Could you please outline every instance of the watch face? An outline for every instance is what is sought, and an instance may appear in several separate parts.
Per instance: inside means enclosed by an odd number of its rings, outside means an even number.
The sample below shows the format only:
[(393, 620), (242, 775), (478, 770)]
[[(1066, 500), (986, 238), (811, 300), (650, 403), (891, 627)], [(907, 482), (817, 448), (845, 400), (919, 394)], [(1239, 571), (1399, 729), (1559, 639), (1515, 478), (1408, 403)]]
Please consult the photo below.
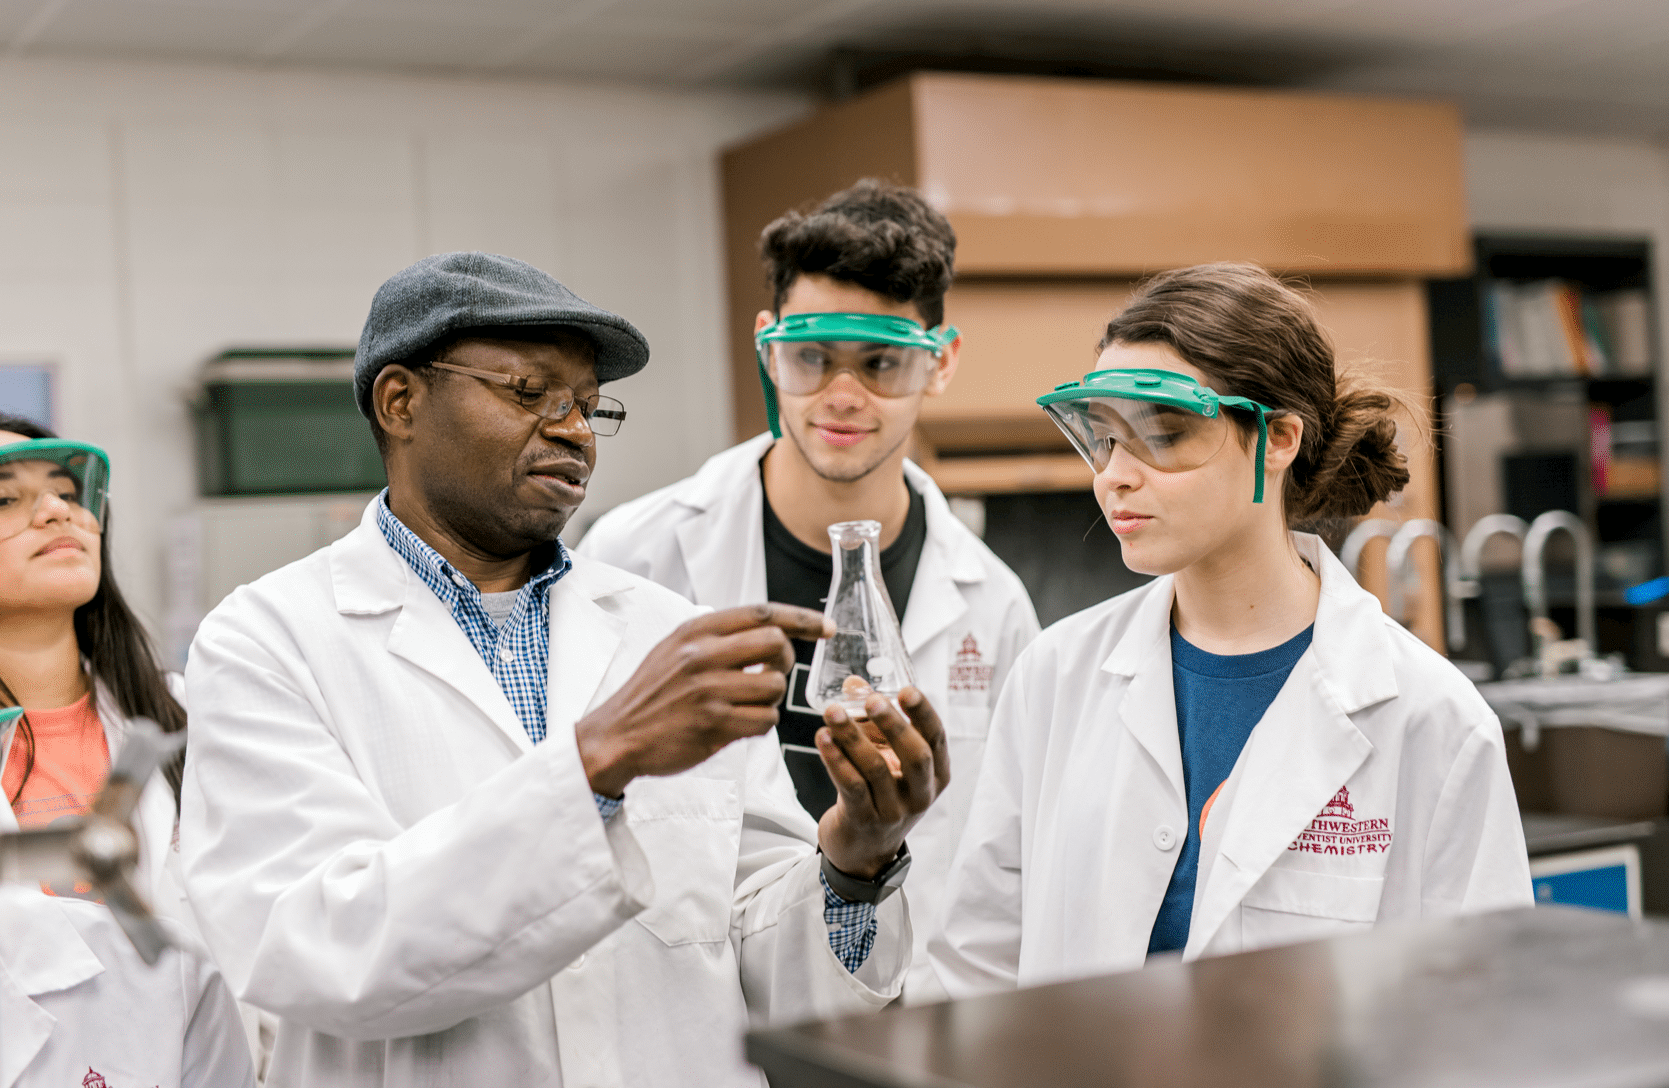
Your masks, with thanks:
[(895, 888), (901, 884), (911, 865), (912, 859), (907, 847), (903, 847), (899, 856), (877, 877), (877, 882), (888, 888)]

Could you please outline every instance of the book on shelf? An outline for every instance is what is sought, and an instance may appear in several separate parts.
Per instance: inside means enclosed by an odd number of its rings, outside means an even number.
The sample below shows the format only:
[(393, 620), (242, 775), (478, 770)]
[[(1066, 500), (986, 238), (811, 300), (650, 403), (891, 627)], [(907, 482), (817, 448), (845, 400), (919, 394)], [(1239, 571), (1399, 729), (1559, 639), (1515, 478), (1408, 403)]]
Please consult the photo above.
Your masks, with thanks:
[(1512, 378), (1645, 376), (1652, 372), (1649, 296), (1642, 288), (1591, 293), (1572, 281), (1548, 279), (1524, 282), (1496, 281), (1489, 285), (1484, 297), (1485, 332), (1503, 375)]

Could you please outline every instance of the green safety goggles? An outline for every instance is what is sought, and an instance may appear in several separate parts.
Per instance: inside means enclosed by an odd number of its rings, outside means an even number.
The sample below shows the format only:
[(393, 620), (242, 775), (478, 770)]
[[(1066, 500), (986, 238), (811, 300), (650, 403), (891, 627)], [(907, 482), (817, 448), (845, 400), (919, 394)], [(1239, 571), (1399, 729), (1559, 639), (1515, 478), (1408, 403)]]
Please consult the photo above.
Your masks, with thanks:
[(755, 334), (756, 356), (772, 434), (781, 437), (777, 400), (778, 391), (793, 396), (810, 395), (826, 387), (841, 370), (849, 371), (871, 392), (884, 397), (900, 397), (918, 392), (928, 384), (945, 349), (960, 335), (954, 327), (942, 325), (930, 330), (915, 321), (897, 316), (866, 313), (808, 313), (785, 316)]
[(97, 446), (68, 440), (52, 438), (31, 440), (0, 446), (0, 540), (11, 539), (32, 525), (43, 503), (51, 501), (61, 502), (66, 519), (89, 531), (102, 532), (107, 511), (109, 464), (108, 454)]
[(1220, 410), (1229, 407), (1254, 413), (1258, 424), (1257, 464), (1254, 503), (1263, 502), (1267, 427), (1266, 416), (1275, 410), (1247, 398), (1222, 396), (1187, 375), (1160, 369), (1122, 369), (1090, 372), (1080, 381), (1064, 383), (1036, 400), (1098, 474), (1108, 466), (1114, 449), (1120, 446), (1147, 465), (1164, 472), (1178, 472), (1200, 467), (1221, 451), (1235, 425)]

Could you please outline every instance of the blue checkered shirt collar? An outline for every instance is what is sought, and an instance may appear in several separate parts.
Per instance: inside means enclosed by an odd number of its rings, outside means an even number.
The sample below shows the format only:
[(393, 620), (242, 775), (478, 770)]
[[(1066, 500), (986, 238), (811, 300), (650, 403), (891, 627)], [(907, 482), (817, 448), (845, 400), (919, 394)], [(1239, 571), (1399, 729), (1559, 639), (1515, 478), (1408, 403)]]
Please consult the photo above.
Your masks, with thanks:
[(511, 614), (502, 625), (495, 624), (485, 608), (479, 589), (399, 520), (389, 508), (386, 488), (376, 501), (375, 517), (383, 537), (448, 609), (498, 683), (535, 744), (545, 738), (549, 651), (549, 588), (572, 569), (572, 560), (560, 540), (556, 541), (551, 563), (520, 588)]

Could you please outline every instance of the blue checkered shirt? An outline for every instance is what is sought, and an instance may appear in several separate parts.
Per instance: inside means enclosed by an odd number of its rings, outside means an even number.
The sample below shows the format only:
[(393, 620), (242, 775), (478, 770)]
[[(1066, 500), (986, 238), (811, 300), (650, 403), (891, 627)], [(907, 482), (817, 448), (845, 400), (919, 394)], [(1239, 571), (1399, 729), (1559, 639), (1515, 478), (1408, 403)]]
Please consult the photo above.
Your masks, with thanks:
[[(479, 589), (399, 520), (388, 507), (386, 488), (376, 501), (377, 526), (388, 543), (445, 605), (483, 660), (535, 744), (545, 740), (549, 649), (549, 587), (571, 570), (572, 560), (559, 540), (551, 563), (521, 588), (510, 615), (502, 627), (496, 624), (485, 609)], [(849, 971), (856, 972), (871, 951), (877, 932), (874, 904), (852, 903), (834, 893), (820, 874), (825, 896), (825, 917), (831, 948)], [(616, 815), (624, 800), (593, 793), (596, 805), (604, 821)]]

